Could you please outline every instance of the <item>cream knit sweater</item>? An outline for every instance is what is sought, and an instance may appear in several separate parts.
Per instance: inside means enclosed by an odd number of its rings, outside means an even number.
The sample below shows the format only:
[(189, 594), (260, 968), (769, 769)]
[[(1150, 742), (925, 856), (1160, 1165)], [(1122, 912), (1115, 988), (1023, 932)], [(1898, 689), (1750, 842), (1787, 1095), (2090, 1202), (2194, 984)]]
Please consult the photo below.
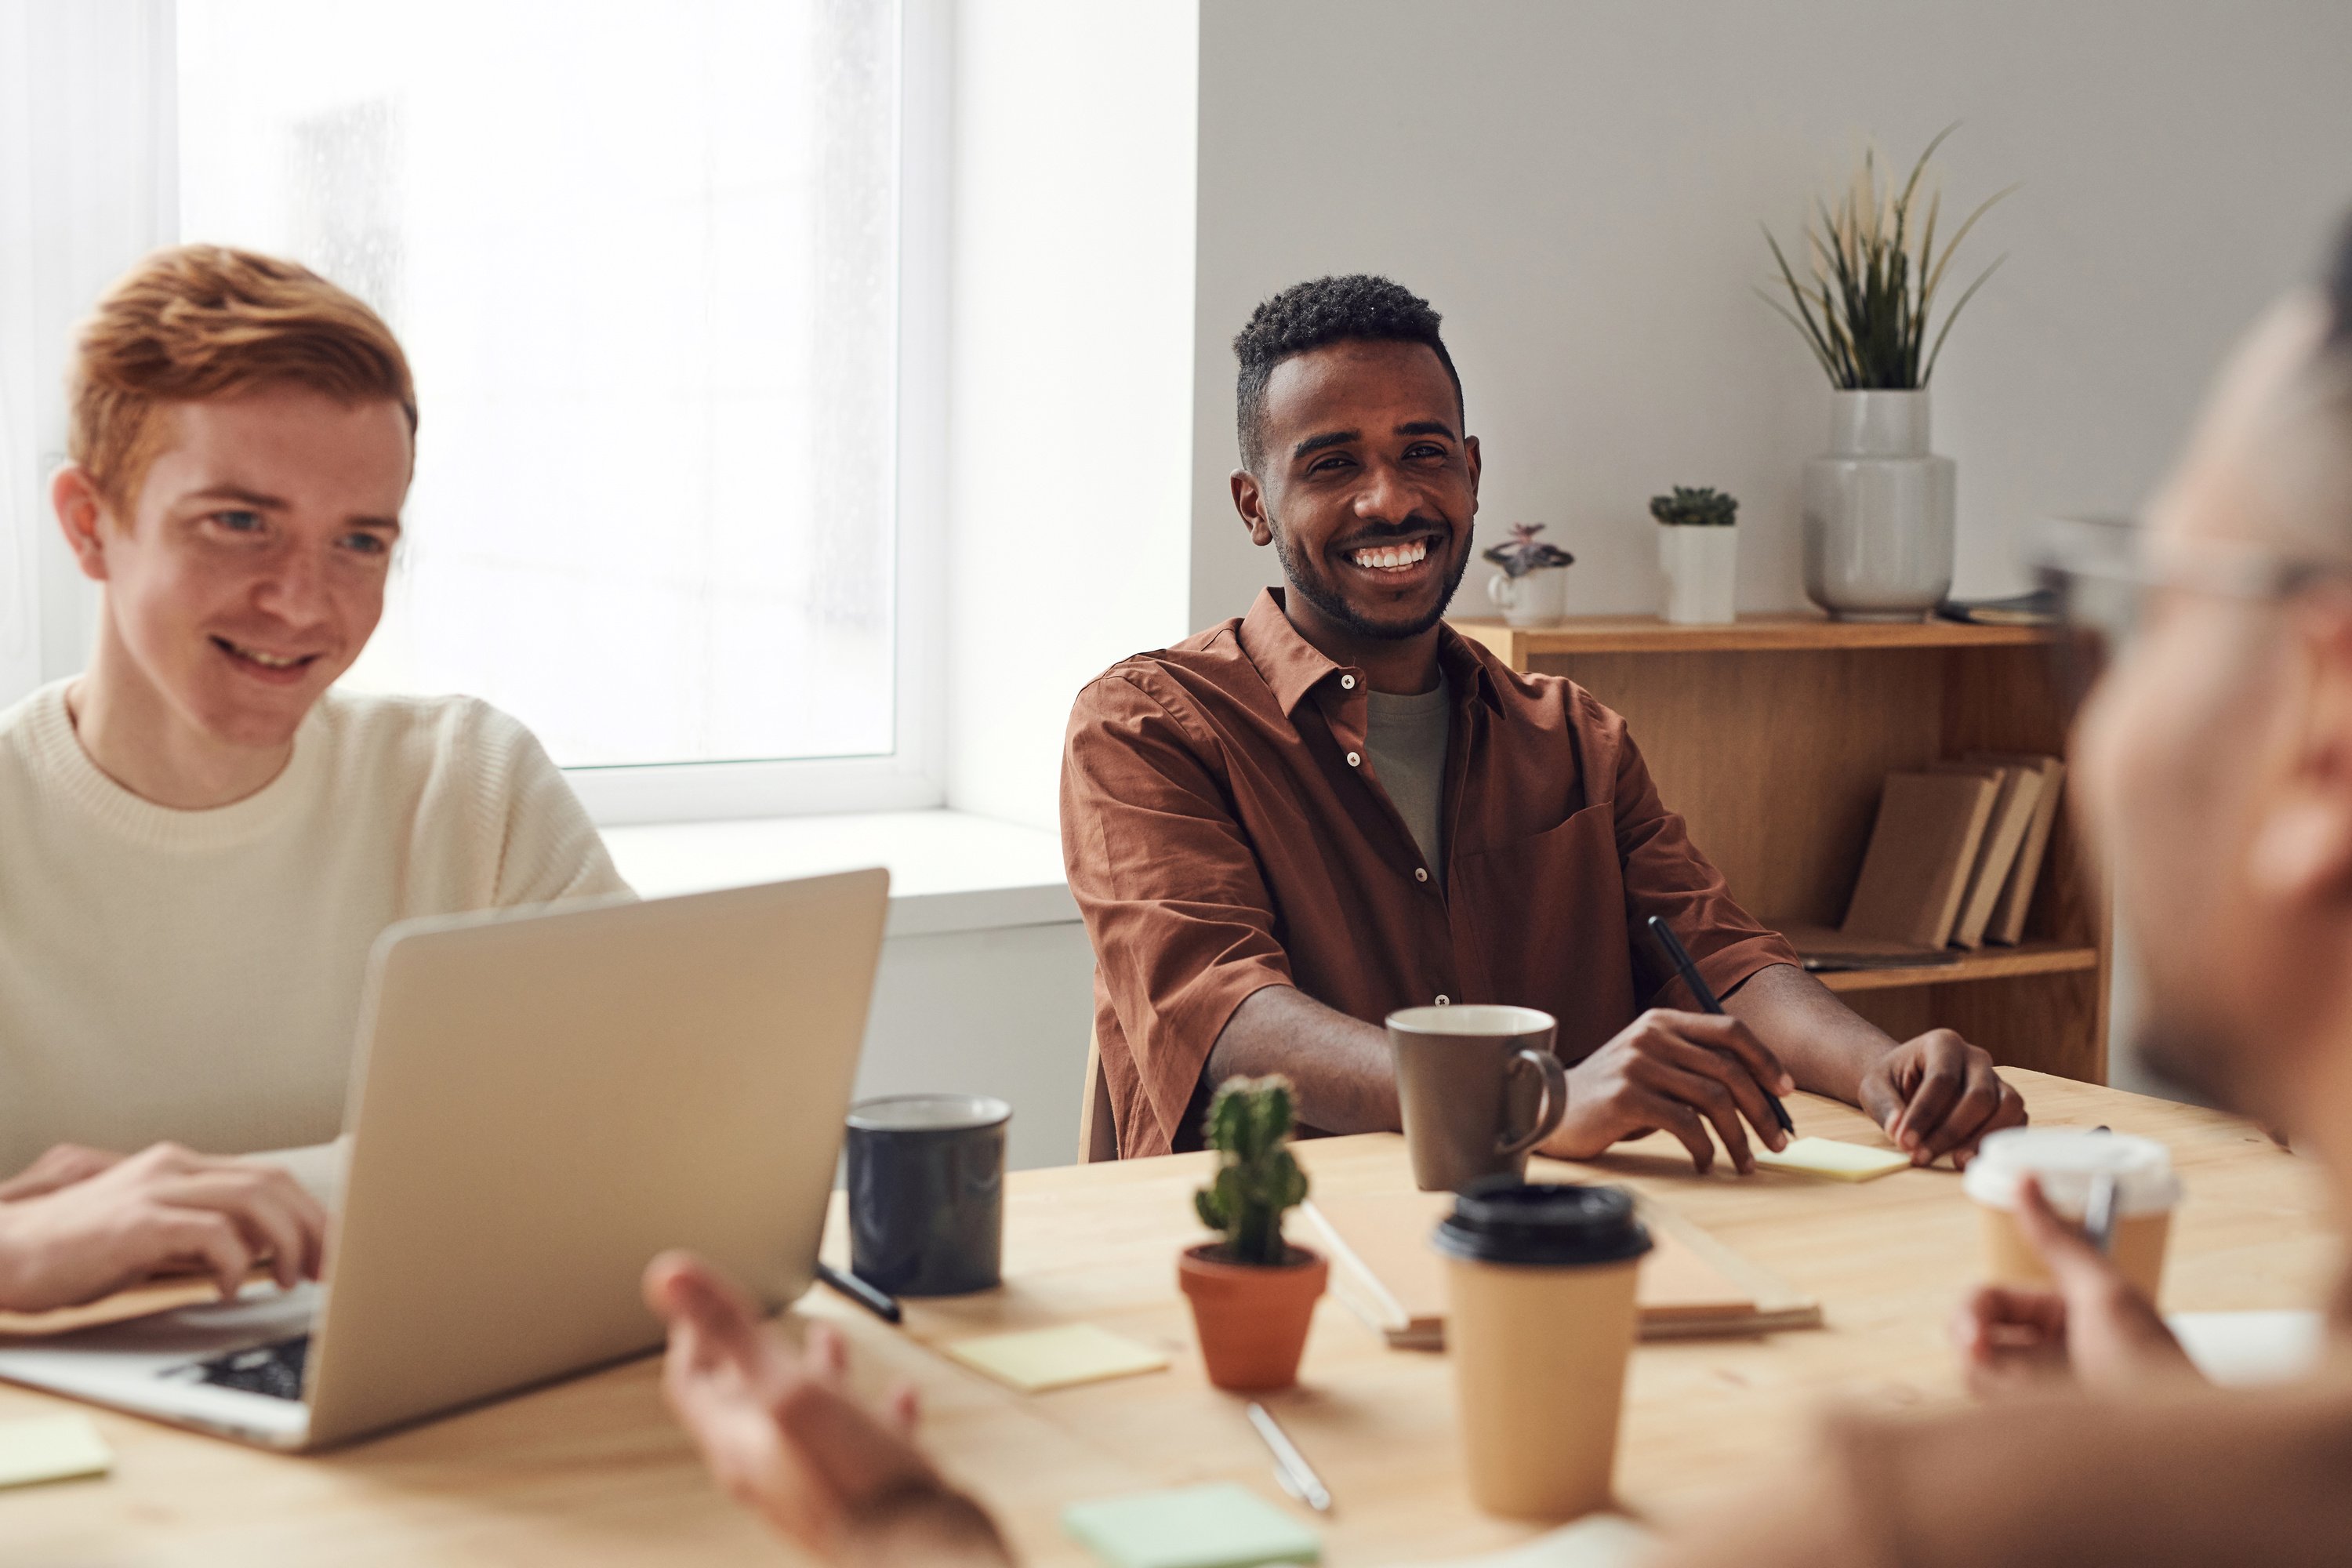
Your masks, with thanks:
[(130, 1151), (165, 1137), (210, 1152), (241, 1152), (328, 1142), (341, 1127), (366, 960), (379, 932), (401, 919), (626, 890), (584, 810), (527, 729), (478, 700), (385, 698), (330, 691), (302, 722), (288, 767), (257, 795), (217, 810), (179, 811), (151, 804), (108, 779), (80, 748), (58, 682), (0, 714), (0, 1176), (60, 1140)]

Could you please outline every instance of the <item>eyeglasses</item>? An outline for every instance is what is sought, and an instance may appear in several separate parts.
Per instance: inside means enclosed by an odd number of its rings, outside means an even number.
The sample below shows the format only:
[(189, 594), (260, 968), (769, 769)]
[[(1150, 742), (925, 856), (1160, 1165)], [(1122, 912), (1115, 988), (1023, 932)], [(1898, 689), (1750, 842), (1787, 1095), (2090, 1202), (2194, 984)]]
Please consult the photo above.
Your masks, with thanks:
[(2277, 603), (2326, 579), (2352, 577), (2352, 561), (2295, 557), (2249, 542), (2217, 540), (2157, 540), (2137, 520), (2114, 518), (2055, 519), (2043, 527), (2033, 554), (2042, 588), (2054, 596), (2057, 611), (2066, 624), (2097, 633), (2110, 653), (2125, 647), (2138, 629), (2148, 596), (2157, 590), (2199, 593), (2253, 603)]

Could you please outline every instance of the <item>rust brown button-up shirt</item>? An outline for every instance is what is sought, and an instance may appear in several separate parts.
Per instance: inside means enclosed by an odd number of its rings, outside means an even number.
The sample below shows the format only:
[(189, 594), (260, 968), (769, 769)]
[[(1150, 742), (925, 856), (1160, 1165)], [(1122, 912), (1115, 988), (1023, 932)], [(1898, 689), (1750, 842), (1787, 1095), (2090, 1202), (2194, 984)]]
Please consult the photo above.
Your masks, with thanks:
[(1338, 666), (1297, 633), (1272, 589), (1243, 618), (1113, 667), (1079, 694), (1067, 731), (1060, 809), (1067, 875), (1097, 952), (1096, 1029), (1123, 1156), (1198, 1146), (1188, 1113), (1211, 1049), (1235, 1006), (1262, 986), (1293, 984), (1331, 1007), (1376, 1025), (1399, 1007), (1436, 1003), (1510, 1003), (1541, 1008), (1559, 1019), (1559, 1054), (1578, 1062), (1629, 1024), (1668, 976), (1634, 930), (1652, 913), (1666, 917), (1719, 994), (1795, 952), (1739, 908), (1656, 793), (1622, 719), (1567, 679), (1518, 674), (1448, 627), (1439, 634), (1454, 705), (1444, 791), (1444, 874), (1430, 869), (1365, 756), (1368, 688), (1363, 671)]

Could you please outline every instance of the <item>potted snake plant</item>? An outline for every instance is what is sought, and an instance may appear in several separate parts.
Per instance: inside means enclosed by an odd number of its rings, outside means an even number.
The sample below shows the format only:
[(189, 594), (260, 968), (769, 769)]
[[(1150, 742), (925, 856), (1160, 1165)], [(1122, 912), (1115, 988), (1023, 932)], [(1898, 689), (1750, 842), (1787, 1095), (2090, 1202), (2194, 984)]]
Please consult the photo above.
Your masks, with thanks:
[(1295, 1117), (1289, 1080), (1272, 1075), (1260, 1079), (1231, 1079), (1216, 1090), (1205, 1121), (1206, 1142), (1218, 1158), (1214, 1178), (1195, 1194), (1196, 1213), (1222, 1238), (1191, 1247), (1179, 1256), (1179, 1282), (1191, 1305), (1210, 1382), (1219, 1387), (1245, 1393), (1293, 1385), (1315, 1306), (1328, 1279), (1328, 1262), (1317, 1253), (1288, 1243), (1283, 1236), (1283, 1215), (1307, 1197), (1307, 1181), (1288, 1147)]

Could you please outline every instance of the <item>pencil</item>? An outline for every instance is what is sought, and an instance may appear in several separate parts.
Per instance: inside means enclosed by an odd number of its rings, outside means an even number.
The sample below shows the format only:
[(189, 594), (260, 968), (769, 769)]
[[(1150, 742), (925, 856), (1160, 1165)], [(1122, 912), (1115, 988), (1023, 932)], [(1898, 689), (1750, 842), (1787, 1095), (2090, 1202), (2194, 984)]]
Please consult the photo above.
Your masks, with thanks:
[[(1653, 916), (1646, 921), (1651, 933), (1696, 1001), (1701, 1012), (1722, 1016), (1727, 1011), (1706, 984), (1689, 953), (1662, 917)], [(1762, 1090), (1781, 1132), (1794, 1136), (1794, 1125), (1780, 1099), (1768, 1088)]]

